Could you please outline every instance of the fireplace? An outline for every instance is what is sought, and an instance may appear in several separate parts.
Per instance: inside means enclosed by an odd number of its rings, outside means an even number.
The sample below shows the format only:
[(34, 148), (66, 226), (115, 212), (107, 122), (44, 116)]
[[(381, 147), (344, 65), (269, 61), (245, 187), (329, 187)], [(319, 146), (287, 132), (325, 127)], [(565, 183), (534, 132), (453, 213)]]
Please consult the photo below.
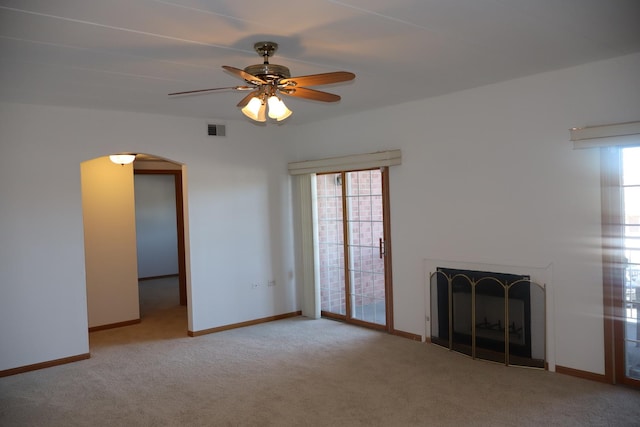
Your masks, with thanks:
[(544, 367), (544, 288), (532, 282), (529, 275), (525, 275), (438, 267), (431, 276), (432, 320), (431, 342), (474, 357), (509, 364), (514, 364), (533, 367)]

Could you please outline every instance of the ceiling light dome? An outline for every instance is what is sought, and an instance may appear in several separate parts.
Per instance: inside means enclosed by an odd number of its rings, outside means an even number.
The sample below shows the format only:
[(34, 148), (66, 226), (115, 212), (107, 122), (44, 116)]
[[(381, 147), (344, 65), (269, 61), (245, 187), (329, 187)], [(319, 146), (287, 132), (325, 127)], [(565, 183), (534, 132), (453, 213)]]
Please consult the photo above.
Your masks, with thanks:
[(124, 165), (132, 163), (135, 159), (136, 155), (134, 154), (113, 154), (115, 155), (110, 155), (109, 157), (112, 162), (116, 164)]

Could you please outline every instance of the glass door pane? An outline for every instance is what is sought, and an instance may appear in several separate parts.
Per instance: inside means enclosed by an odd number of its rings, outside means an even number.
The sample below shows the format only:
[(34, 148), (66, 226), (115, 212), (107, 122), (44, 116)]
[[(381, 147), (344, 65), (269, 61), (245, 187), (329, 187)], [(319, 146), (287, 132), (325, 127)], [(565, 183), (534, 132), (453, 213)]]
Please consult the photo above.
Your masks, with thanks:
[(335, 174), (317, 175), (316, 184), (317, 235), (319, 254), (319, 266), (321, 305), (321, 310), (325, 312), (345, 316), (346, 312), (344, 243), (343, 216), (342, 173)]
[(382, 183), (382, 172), (378, 169), (346, 173), (346, 216), (348, 237), (347, 241), (348, 255), (348, 262), (350, 313), (350, 318), (381, 325), (386, 325), (386, 293), (385, 284), (384, 229)]

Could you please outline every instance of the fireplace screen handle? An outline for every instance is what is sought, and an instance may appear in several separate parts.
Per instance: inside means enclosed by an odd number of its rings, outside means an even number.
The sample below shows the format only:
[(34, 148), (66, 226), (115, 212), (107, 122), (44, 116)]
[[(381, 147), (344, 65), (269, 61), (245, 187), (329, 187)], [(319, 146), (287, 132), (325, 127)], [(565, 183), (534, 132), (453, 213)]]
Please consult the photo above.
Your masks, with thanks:
[(385, 254), (383, 238), (379, 238), (379, 256), (381, 260)]

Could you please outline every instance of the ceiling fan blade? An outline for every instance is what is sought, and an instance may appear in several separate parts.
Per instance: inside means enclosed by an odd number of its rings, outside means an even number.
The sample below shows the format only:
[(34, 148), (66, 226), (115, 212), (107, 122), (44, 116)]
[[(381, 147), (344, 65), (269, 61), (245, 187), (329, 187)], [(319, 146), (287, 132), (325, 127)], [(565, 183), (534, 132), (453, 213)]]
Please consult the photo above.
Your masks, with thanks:
[(182, 95), (186, 95), (199, 93), (216, 91), (229, 90), (249, 90), (253, 89), (252, 87), (244, 86), (234, 86), (232, 87), (225, 87), (205, 89), (195, 90), (190, 91), (178, 92), (168, 94), (169, 96)]
[(244, 70), (229, 66), (224, 66), (223, 64), (222, 68), (238, 77), (255, 84), (266, 84), (267, 82), (260, 78), (246, 72)]
[(282, 89), (279, 91), (285, 95), (326, 102), (335, 102), (340, 101), (341, 97), (337, 95), (325, 92), (307, 88), (301, 87), (291, 87), (284, 89)]
[(257, 90), (250, 93), (241, 100), (236, 106), (242, 108), (246, 106), (253, 97), (258, 95), (260, 93)]
[(279, 84), (290, 84), (293, 86), (313, 86), (329, 84), (352, 80), (355, 78), (355, 74), (343, 71), (336, 72), (333, 72), (311, 75), (287, 78), (279, 81)]

